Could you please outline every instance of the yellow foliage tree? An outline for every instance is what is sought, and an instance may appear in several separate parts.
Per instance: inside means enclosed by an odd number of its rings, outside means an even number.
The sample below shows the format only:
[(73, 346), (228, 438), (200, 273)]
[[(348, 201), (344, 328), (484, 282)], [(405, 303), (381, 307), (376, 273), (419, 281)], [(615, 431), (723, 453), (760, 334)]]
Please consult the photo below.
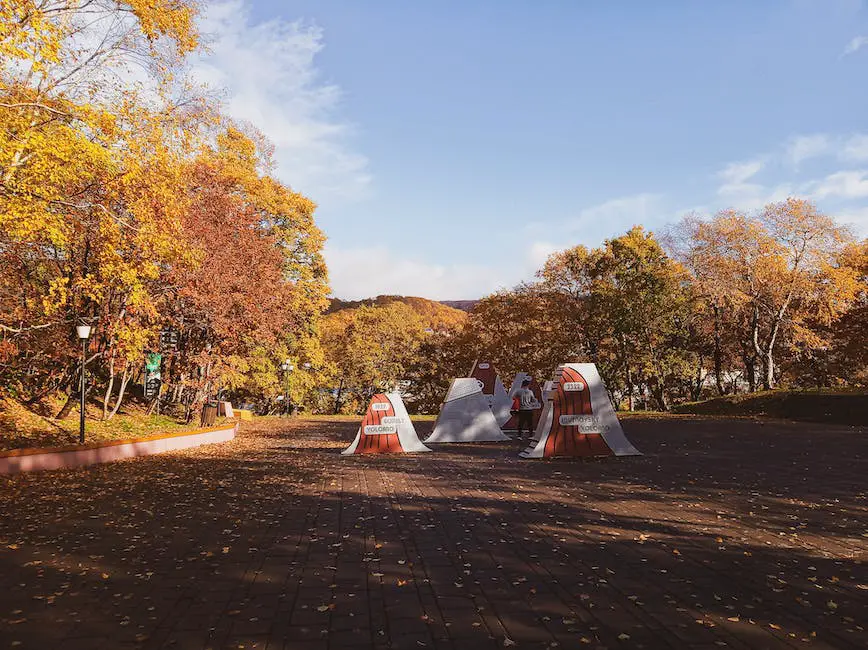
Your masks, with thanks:
[(817, 210), (810, 201), (791, 198), (783, 202), (768, 204), (755, 218), (733, 210), (721, 211), (710, 221), (690, 217), (681, 224), (684, 244), (679, 253), (709, 295), (735, 313), (743, 346), (753, 353), (746, 361), (749, 380), (753, 388), (754, 361), (758, 361), (762, 371), (761, 382), (766, 389), (776, 385), (776, 360), (781, 344), (812, 349), (829, 344), (815, 325), (830, 325), (850, 306), (860, 287), (857, 274), (851, 266), (840, 264), (841, 252), (853, 239), (848, 230)]

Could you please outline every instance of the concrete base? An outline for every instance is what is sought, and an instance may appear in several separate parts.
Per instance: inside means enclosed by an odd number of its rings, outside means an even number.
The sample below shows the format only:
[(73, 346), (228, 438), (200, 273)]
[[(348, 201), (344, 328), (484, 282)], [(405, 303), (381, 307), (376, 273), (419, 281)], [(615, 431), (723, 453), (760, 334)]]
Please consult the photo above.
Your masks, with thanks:
[(171, 451), (232, 440), (237, 433), (238, 425), (233, 425), (140, 439), (115, 441), (44, 449), (28, 449), (0, 452), (0, 474), (12, 474), (23, 472), (76, 467)]

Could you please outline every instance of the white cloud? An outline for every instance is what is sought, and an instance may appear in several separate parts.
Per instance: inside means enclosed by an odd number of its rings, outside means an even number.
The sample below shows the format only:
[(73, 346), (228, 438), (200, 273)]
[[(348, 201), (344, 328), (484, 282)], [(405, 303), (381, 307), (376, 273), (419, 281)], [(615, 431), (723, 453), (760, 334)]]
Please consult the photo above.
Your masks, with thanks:
[[(752, 178), (763, 166), (749, 163), (731, 163), (715, 176), (723, 182), (717, 187), (718, 207), (730, 207), (747, 211), (757, 210), (769, 203), (782, 201), (791, 195), (825, 203), (825, 210), (839, 221), (852, 224), (858, 232), (868, 232), (868, 208), (858, 204), (868, 197), (868, 169), (839, 170), (821, 177), (798, 182), (783, 182), (776, 184), (764, 184)], [(824, 158), (828, 160), (855, 161), (868, 160), (868, 135), (856, 134), (847, 137), (817, 134), (790, 138), (784, 149), (779, 149), (777, 155), (764, 157), (771, 162), (796, 164), (810, 158)]]
[[(576, 218), (570, 221), (567, 226), (570, 230), (589, 233), (593, 236), (601, 232), (610, 233), (618, 231), (636, 224), (645, 224), (652, 220), (657, 215), (662, 194), (642, 193), (613, 199), (581, 210)], [(599, 244), (603, 239), (599, 241), (586, 241), (585, 243)]]
[(841, 171), (828, 175), (824, 179), (812, 182), (806, 185), (805, 189), (812, 198), (819, 199), (832, 198), (851, 199), (868, 197), (868, 170), (851, 170), (849, 171)]
[(771, 202), (782, 201), (793, 194), (793, 187), (788, 184), (781, 184), (771, 187), (757, 183), (744, 183), (742, 184), (726, 184), (719, 187), (717, 191), (719, 197), (724, 202), (725, 206), (743, 210), (755, 210)]
[(533, 272), (542, 268), (549, 256), (554, 253), (563, 250), (564, 246), (545, 241), (536, 241), (532, 243), (527, 255), (527, 261)]
[(521, 282), (533, 280), (536, 271), (541, 269), (549, 255), (565, 248), (563, 244), (559, 245), (546, 241), (534, 241), (527, 250), (524, 259), (518, 258), (509, 265), (455, 264), (437, 264), (411, 257), (383, 246), (348, 248), (327, 244), (324, 253), (329, 270), (333, 295), (342, 299), (359, 299), (384, 294), (420, 296), (436, 300), (476, 299), (501, 289), (513, 287)]
[(341, 99), (341, 91), (337, 86), (320, 80), (314, 57), (323, 49), (323, 32), (317, 25), (276, 19), (258, 23), (252, 23), (249, 0), (223, 0), (206, 6), (200, 25), (202, 32), (210, 36), (208, 47), (210, 54), (202, 56), (190, 66), (193, 77), (209, 86), (226, 89), (225, 110), (231, 117), (252, 123), (274, 142), (278, 176), (285, 182), (319, 202), (341, 199), (357, 200), (367, 195), (371, 181), (366, 159), (349, 148), (346, 142), (351, 127), (334, 115)]
[(850, 41), (841, 56), (846, 56), (855, 53), (864, 47), (868, 46), (868, 36), (857, 36)]
[(863, 206), (844, 210), (833, 213), (837, 220), (846, 224), (852, 225), (855, 231), (862, 236), (868, 235), (868, 206)]
[(769, 157), (765, 156), (748, 161), (729, 163), (715, 175), (721, 182), (716, 191), (717, 195), (724, 206), (745, 210), (754, 210), (770, 202), (782, 200), (792, 193), (792, 187), (788, 184), (780, 184), (773, 187), (769, 187), (752, 179), (767, 166)]
[[(531, 276), (524, 268), (500, 270), (489, 266), (466, 264), (456, 264), (442, 265), (408, 257), (400, 252), (383, 246), (345, 249), (328, 244), (324, 252), (329, 271), (333, 295), (343, 299), (359, 299), (384, 294), (419, 296), (437, 300), (474, 299), (488, 294), (498, 289), (512, 286), (526, 276)], [(512, 282), (504, 281), (505, 276), (515, 276)]]
[(785, 157), (793, 166), (798, 166), (802, 161), (826, 155), (830, 153), (833, 149), (835, 144), (832, 138), (825, 134), (816, 134), (804, 136), (796, 136), (790, 139), (786, 147)]
[(761, 158), (755, 160), (740, 162), (729, 163), (724, 169), (717, 173), (717, 177), (724, 182), (724, 186), (729, 184), (736, 185), (743, 184), (762, 170), (765, 165), (765, 160)]
[(868, 135), (860, 134), (856, 134), (848, 139), (844, 144), (841, 153), (842, 160), (857, 162), (868, 160)]
[(868, 160), (868, 134), (857, 133), (848, 137), (819, 134), (795, 136), (789, 139), (783, 155), (783, 160), (795, 166), (808, 159), (836, 156), (839, 160), (851, 162)]

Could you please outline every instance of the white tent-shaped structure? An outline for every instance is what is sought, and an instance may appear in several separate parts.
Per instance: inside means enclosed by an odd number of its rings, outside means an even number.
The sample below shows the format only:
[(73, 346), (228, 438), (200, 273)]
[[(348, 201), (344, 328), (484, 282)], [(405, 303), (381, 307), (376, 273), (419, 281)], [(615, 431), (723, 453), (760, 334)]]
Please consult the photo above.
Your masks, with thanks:
[(389, 453), (427, 452), (432, 451), (420, 441), (399, 392), (385, 394), (377, 394), (373, 396), (354, 440), (348, 448), (342, 451), (342, 455)]
[(482, 382), (473, 378), (457, 378), (452, 380), (449, 390), (440, 411), (431, 434), (424, 443), (485, 442), (507, 441), (511, 439), (501, 431), (482, 391)]
[(476, 360), (469, 376), (478, 380), (482, 383), (482, 392), (485, 396), (499, 426), (503, 426), (510, 418), (510, 411), (512, 402), (493, 364), (489, 362)]
[(554, 456), (575, 456), (580, 457), (641, 455), (626, 437), (617, 418), (595, 364), (583, 363), (559, 365), (551, 390), (546, 393), (546, 404), (538, 428), (538, 441), (519, 454), (521, 458), (538, 458)]

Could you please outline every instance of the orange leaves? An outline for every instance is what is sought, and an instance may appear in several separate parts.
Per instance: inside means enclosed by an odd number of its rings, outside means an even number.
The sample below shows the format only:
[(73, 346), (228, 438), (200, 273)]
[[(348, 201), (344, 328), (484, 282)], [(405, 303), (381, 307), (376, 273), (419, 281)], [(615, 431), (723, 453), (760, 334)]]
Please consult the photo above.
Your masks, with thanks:
[(690, 269), (700, 292), (715, 309), (715, 336), (730, 338), (734, 355), (739, 348), (749, 350), (763, 367), (763, 383), (767, 389), (775, 383), (775, 364), (782, 351), (800, 354), (829, 346), (825, 329), (833, 324), (849, 307), (861, 287), (857, 272), (847, 264), (844, 246), (853, 239), (848, 231), (828, 216), (821, 214), (811, 202), (790, 198), (781, 202), (768, 204), (757, 214), (752, 216), (733, 210), (722, 211), (709, 220), (687, 217), (672, 235), (674, 252)]

